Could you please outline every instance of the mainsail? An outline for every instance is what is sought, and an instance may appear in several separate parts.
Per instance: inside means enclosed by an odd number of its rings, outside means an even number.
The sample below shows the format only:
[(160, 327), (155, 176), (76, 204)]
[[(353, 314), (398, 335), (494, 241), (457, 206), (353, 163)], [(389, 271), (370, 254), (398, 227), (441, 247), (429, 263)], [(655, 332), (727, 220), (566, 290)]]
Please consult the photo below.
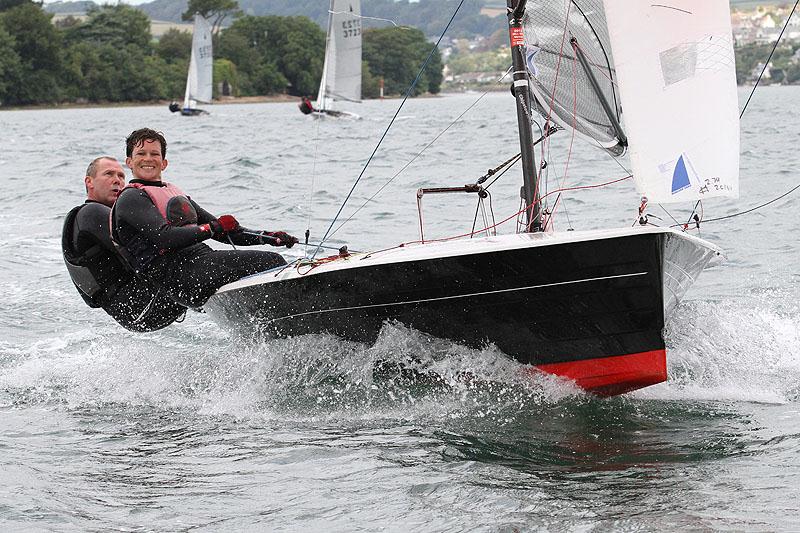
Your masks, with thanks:
[(191, 54), (183, 109), (192, 109), (196, 102), (210, 103), (212, 99), (213, 65), (213, 53), (211, 27), (206, 19), (199, 14), (195, 14)]
[(630, 138), (630, 155), (633, 174), (639, 190), (653, 202), (662, 203), (688, 201), (717, 196), (738, 196), (739, 166), (739, 125), (734, 56), (729, 2), (725, 0), (672, 0), (658, 4), (625, 0), (605, 0), (604, 4), (625, 117), (626, 131)]
[(354, 101), (361, 101), (361, 74), (362, 48), (360, 6), (360, 0), (331, 0), (330, 7), (325, 58), (322, 78), (320, 84), (316, 105), (317, 109), (328, 109), (331, 101), (341, 100)]

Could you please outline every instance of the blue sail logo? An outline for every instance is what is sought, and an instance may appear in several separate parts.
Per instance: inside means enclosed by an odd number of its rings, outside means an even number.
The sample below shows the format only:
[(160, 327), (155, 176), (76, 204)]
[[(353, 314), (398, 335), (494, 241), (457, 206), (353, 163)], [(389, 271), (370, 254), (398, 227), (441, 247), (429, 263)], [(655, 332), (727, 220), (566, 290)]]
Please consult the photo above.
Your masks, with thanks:
[(689, 176), (683, 154), (679, 158), (673, 171), (671, 191), (673, 195), (690, 187), (691, 185)]

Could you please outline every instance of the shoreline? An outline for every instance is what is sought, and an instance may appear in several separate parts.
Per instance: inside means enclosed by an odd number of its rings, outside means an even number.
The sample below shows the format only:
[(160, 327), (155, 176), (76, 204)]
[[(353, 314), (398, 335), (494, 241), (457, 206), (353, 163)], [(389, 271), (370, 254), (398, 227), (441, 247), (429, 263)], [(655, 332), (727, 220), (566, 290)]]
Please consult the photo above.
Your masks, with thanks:
[[(76, 109), (127, 107), (150, 106), (162, 106), (167, 107), (173, 100), (153, 100), (151, 101), (104, 102), (74, 102), (50, 104), (35, 104), (16, 106), (6, 106), (0, 105), (0, 111)], [(211, 105), (230, 104), (276, 103), (299, 102), (300, 97), (283, 94), (276, 95), (232, 97), (221, 97), (213, 100)], [(460, 94), (470, 92), (497, 92), (509, 90), (506, 86), (489, 85), (491, 86), (475, 85), (474, 86), (442, 87), (440, 92), (436, 94), (424, 93), (414, 98), (434, 98), (450, 94)], [(762, 84), (761, 87), (792, 87), (800, 84)], [(404, 95), (393, 95), (382, 98), (386, 100), (399, 99)], [(740, 88), (752, 88), (752, 84), (744, 84), (736, 86)], [(363, 100), (380, 100), (380, 98), (366, 98)]]
[[(154, 100), (148, 101), (106, 102), (76, 102), (41, 104), (35, 104), (15, 106), (0, 106), (0, 111), (39, 110), (80, 109), (152, 106), (162, 106), (166, 107), (175, 100)], [(210, 105), (232, 104), (275, 103), (300, 102), (300, 97), (284, 94), (275, 95), (234, 97), (222, 97), (214, 99)], [(435, 98), (445, 94), (453, 94), (467, 91), (443, 91), (437, 94), (422, 94), (414, 98)], [(403, 95), (384, 96), (383, 100), (401, 99)], [(380, 98), (366, 98), (363, 100), (380, 100)]]
[[(167, 107), (173, 100), (153, 100), (148, 101), (106, 102), (75, 102), (40, 104), (35, 104), (15, 106), (4, 106), (0, 105), (0, 111), (37, 110), (74, 109), (102, 108), (125, 107), (152, 106), (162, 106)], [(278, 103), (286, 102), (299, 101), (299, 97), (283, 94), (278, 95), (233, 97), (223, 97), (213, 100), (211, 105), (224, 104)]]

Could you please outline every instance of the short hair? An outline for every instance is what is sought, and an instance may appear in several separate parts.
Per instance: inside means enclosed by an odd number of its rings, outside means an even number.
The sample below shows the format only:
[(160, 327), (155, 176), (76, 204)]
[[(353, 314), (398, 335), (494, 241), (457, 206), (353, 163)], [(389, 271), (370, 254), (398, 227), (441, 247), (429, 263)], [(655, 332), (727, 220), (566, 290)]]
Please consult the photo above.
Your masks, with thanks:
[(126, 138), (126, 156), (131, 158), (134, 148), (137, 146), (144, 143), (144, 141), (158, 141), (161, 146), (161, 154), (162, 158), (166, 157), (167, 143), (162, 132), (157, 131), (147, 128), (143, 128), (134, 131)]
[(94, 177), (96, 176), (98, 163), (102, 160), (106, 160), (117, 161), (117, 159), (111, 156), (100, 156), (91, 161), (87, 168), (85, 176), (89, 176)]
[[(96, 177), (98, 163), (102, 160), (107, 159), (105, 160), (117, 161), (117, 159), (111, 156), (100, 156), (91, 161), (87, 168), (85, 176), (89, 176), (93, 178)], [(85, 185), (86, 191), (88, 195), (88, 185)]]

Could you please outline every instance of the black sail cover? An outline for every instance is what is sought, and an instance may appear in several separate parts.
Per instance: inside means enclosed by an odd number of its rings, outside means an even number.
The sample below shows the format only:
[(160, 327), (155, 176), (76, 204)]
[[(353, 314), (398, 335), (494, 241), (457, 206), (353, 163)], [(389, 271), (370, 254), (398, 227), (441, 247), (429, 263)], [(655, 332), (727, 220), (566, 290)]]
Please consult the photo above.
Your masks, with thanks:
[(617, 157), (624, 153), (626, 143), (619, 138), (616, 130), (576, 53), (574, 46), (578, 47), (585, 57), (600, 91), (617, 123), (621, 123), (621, 110), (607, 27), (602, 0), (528, 0), (524, 22), (526, 42), (526, 62), (531, 75), (531, 87), (541, 114), (568, 129), (572, 129)]

